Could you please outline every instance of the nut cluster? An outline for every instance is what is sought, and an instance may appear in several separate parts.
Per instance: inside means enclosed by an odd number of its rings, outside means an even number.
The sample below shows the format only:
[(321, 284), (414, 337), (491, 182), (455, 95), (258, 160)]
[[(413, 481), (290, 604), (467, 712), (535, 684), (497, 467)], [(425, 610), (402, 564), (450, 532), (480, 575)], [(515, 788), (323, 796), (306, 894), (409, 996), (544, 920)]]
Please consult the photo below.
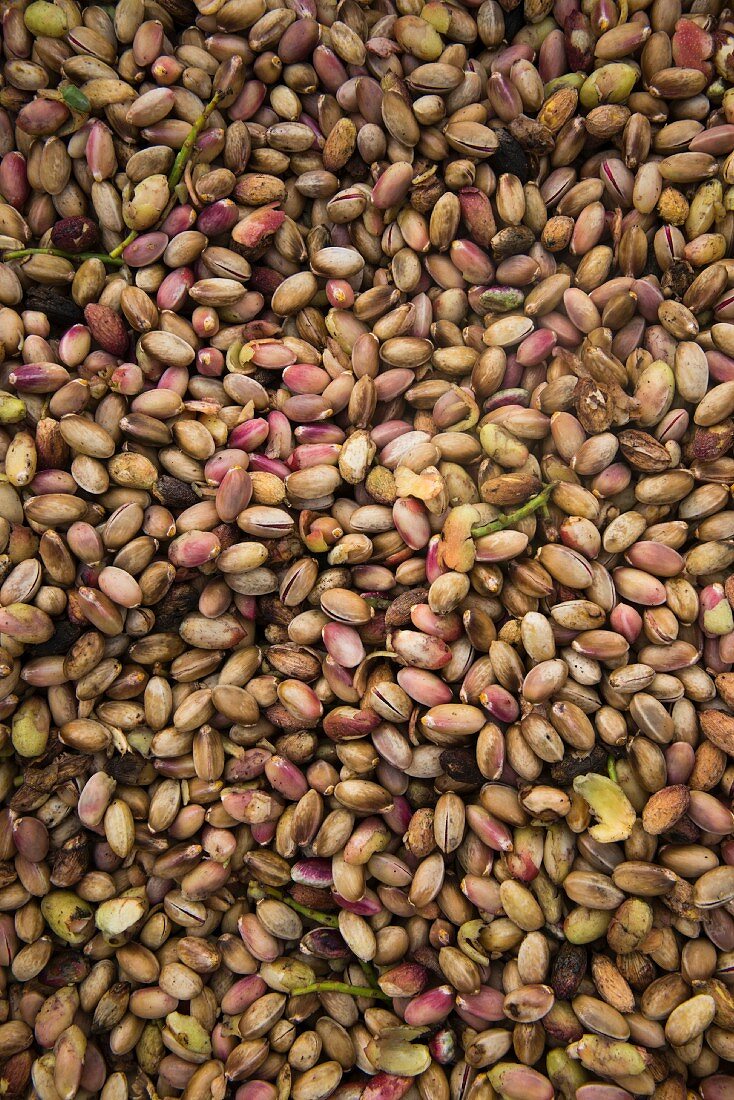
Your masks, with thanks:
[(734, 1100), (734, 28), (722, 0), (128, 0), (107, 7), (73, 0), (3, 0), (0, 117), (0, 1093), (8, 1100), (609, 1100)]

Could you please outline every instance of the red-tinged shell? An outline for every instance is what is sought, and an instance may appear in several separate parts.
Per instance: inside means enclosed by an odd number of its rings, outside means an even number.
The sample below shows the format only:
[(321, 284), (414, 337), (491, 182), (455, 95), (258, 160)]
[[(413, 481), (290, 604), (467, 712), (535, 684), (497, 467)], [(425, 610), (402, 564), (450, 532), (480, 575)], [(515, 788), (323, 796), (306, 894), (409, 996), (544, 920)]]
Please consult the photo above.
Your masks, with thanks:
[(347, 706), (343, 706), (334, 709), (323, 718), (323, 729), (327, 736), (333, 741), (339, 742), (363, 738), (371, 733), (380, 723), (379, 716), (369, 709), (356, 710)]
[(311, 887), (303, 884), (295, 884), (289, 888), (289, 894), (294, 901), (301, 905), (329, 912), (337, 909), (338, 905), (330, 890)]
[(31, 1070), (34, 1059), (33, 1053), (26, 1050), (13, 1055), (5, 1063), (0, 1073), (0, 1093), (9, 1100), (25, 1095), (30, 1078)]
[(360, 1100), (400, 1100), (411, 1087), (413, 1083), (413, 1078), (400, 1076), (384, 1073), (379, 1073), (370, 1079), (361, 1095)]
[(487, 196), (477, 188), (471, 187), (465, 187), (459, 193), (459, 199), (463, 220), (476, 244), (483, 248), (490, 248), (492, 237), (496, 234), (497, 228), (491, 205)]
[(271, 322), (262, 320), (255, 320), (242, 325), (242, 338), (243, 342), (268, 338), (277, 334), (280, 330), (280, 327)]
[(341, 959), (349, 957), (349, 950), (336, 929), (326, 928), (317, 928), (310, 931), (300, 940), (303, 951), (322, 959)]
[(44, 98), (35, 98), (20, 109), (17, 116), (16, 123), (19, 128), (32, 137), (51, 136), (69, 119), (70, 110), (63, 101)]
[(708, 60), (713, 56), (714, 46), (714, 40), (712, 35), (689, 19), (679, 19), (672, 40), (672, 48), (673, 60), (678, 67), (685, 68), (695, 68), (706, 74), (709, 80), (711, 75), (711, 65)]
[(379, 646), (384, 646), (386, 641), (387, 631), (385, 623), (385, 613), (378, 609), (371, 621), (360, 628), (360, 634), (364, 643), (368, 645)]
[(267, 297), (271, 297), (279, 285), (283, 282), (284, 276), (273, 269), (262, 266), (253, 266), (252, 273), (248, 285), (251, 290), (256, 290)]
[(85, 308), (84, 312), (85, 320), (96, 343), (108, 353), (118, 356), (124, 356), (127, 350), (129, 341), (125, 325), (121, 317), (111, 307), (90, 303)]
[(42, 972), (41, 979), (45, 985), (55, 989), (70, 985), (77, 985), (85, 979), (89, 972), (89, 964), (81, 954), (73, 952), (63, 952), (51, 959)]
[(8, 203), (19, 210), (23, 208), (30, 193), (30, 187), (27, 176), (26, 160), (20, 152), (10, 151), (4, 155), (0, 164), (0, 192)]
[(259, 209), (248, 215), (236, 225), (232, 231), (232, 238), (244, 251), (244, 255), (261, 255), (266, 250), (275, 234), (285, 220), (285, 213), (270, 206)]
[(712, 462), (729, 452), (734, 441), (734, 422), (726, 420), (711, 427), (696, 429), (691, 449), (693, 459), (702, 462)]
[(580, 11), (572, 11), (567, 18), (564, 27), (564, 41), (569, 71), (591, 72), (594, 60), (594, 46), (592, 33), (588, 18)]

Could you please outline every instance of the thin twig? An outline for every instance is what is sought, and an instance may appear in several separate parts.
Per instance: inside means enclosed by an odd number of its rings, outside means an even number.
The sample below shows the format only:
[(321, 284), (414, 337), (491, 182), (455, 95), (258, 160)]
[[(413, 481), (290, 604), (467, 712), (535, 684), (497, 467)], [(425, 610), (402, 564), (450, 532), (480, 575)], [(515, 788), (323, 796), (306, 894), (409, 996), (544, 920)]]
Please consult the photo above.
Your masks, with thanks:
[(32, 255), (49, 255), (56, 256), (73, 261), (84, 261), (90, 259), (98, 259), (105, 263), (120, 265), (124, 262), (111, 255), (91, 252), (73, 253), (50, 247), (31, 247), (22, 249), (4, 253), (4, 260), (20, 259)]
[(173, 191), (181, 179), (188, 161), (193, 151), (196, 140), (212, 113), (218, 105), (222, 97), (221, 92), (216, 92), (201, 114), (194, 123), (175, 159), (174, 163), (168, 177), (169, 190)]
[(134, 230), (131, 230), (127, 237), (117, 246), (110, 252), (110, 258), (115, 259), (121, 255), (125, 248), (135, 240), (138, 235), (138, 231)]
[(474, 538), (501, 531), (515, 524), (537, 510), (545, 507), (556, 483), (552, 483), (544, 487), (542, 491), (513, 512), (501, 515), (489, 523), (473, 527), (471, 533)]
[[(267, 896), (281, 901), (301, 915), (319, 924), (332, 928), (338, 928), (338, 920), (336, 916), (300, 904), (287, 895), (273, 887), (257, 884), (257, 893), (262, 892), (263, 896)], [(251, 896), (255, 897), (255, 891), (251, 891)]]
[[(175, 159), (168, 177), (168, 186), (172, 198), (176, 187), (180, 181), (194, 149), (196, 141), (213, 111), (216, 109), (222, 97), (222, 92), (216, 92), (201, 114), (195, 121)], [(125, 248), (135, 240), (139, 234), (137, 230), (132, 230), (126, 238), (110, 252), (110, 258), (114, 260), (122, 254)]]
[(369, 962), (359, 959), (359, 964), (365, 976), (370, 987), (375, 990), (379, 989), (376, 974), (373, 968)]
[(391, 998), (380, 990), (366, 987), (350, 985), (342, 982), (334, 981), (313, 982), (313, 983), (290, 991), (295, 996), (311, 993), (328, 992), (339, 992), (355, 997), (364, 997), (380, 999), (391, 1002)]

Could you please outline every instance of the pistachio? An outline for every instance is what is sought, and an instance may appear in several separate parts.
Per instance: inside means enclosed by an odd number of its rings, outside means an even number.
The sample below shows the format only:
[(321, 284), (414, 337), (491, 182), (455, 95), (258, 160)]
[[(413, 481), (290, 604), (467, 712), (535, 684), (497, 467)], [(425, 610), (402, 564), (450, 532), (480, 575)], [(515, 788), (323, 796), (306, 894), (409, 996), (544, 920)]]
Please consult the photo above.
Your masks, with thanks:
[(723, 4), (552, 0), (407, 3), (234, 0), (123, 0), (111, 6), (30, 0), (4, 4), (0, 115), (0, 853), (0, 1092), (46, 1100), (180, 1096), (185, 1100), (495, 1100), (727, 1100), (732, 1091), (734, 914), (734, 672), (734, 294), (734, 22)]
[(596, 773), (576, 776), (573, 782), (574, 789), (585, 801), (598, 823), (589, 828), (590, 835), (600, 843), (610, 843), (629, 838), (637, 818), (634, 809), (620, 785), (607, 777)]

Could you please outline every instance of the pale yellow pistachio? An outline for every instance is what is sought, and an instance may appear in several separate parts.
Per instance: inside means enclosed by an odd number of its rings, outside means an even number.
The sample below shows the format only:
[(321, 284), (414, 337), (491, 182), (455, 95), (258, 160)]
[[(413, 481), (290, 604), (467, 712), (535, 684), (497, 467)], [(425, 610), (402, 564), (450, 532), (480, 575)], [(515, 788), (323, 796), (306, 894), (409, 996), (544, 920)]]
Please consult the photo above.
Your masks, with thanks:
[(590, 834), (601, 843), (608, 843), (625, 839), (630, 835), (636, 819), (635, 811), (621, 787), (606, 776), (595, 773), (589, 773), (583, 776), (577, 776), (573, 783), (574, 790), (584, 799), (597, 821), (589, 830)]

